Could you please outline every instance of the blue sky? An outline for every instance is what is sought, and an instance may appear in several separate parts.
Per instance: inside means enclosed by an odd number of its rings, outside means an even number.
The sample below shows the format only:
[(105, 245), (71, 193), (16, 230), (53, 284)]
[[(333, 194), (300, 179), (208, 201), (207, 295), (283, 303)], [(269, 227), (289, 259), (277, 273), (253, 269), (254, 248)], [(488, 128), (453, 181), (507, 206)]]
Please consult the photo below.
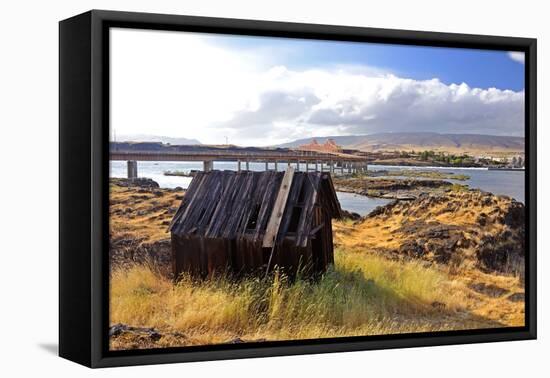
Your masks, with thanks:
[(419, 80), (426, 80), (437, 78), (446, 84), (460, 84), (464, 82), (473, 87), (507, 89), (518, 91), (524, 90), (524, 64), (512, 59), (506, 51), (448, 48), (334, 41), (324, 41), (261, 37), (248, 37), (234, 36), (222, 37), (216, 36), (216, 43), (232, 49), (253, 50), (264, 47), (280, 52), (279, 56), (273, 56), (273, 64), (280, 64), (292, 69), (302, 69), (310, 67), (320, 67), (338, 64), (350, 64), (365, 65), (394, 73), (398, 76)]
[(242, 145), (272, 145), (305, 138), (345, 135), (365, 135), (384, 132), (432, 132), (524, 136), (524, 72), (523, 55), (500, 51), (426, 47), (244, 36), (227, 36), (197, 33), (148, 31), (127, 29), (114, 29), (111, 33), (111, 69), (112, 129), (117, 135), (148, 134), (197, 139), (203, 143), (225, 143), (226, 136), (231, 143)]

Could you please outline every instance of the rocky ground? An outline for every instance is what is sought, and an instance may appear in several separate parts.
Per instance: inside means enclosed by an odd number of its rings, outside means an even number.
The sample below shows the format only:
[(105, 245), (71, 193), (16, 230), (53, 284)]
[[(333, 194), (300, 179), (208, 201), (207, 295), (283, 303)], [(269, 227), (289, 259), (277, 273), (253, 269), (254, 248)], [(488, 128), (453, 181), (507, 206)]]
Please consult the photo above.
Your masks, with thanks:
[(395, 170), (378, 169), (376, 170), (370, 170), (366, 172), (366, 176), (373, 177), (397, 177), (395, 176), (414, 178), (437, 179), (450, 179), (464, 181), (469, 179), (469, 176), (464, 174), (457, 174), (450, 172), (444, 172), (436, 170), (403, 169)]
[(179, 205), (184, 193), (183, 188), (167, 189), (159, 189), (158, 184), (150, 179), (140, 179), (132, 181), (124, 179), (111, 179), (110, 186), (110, 246), (111, 270), (137, 263), (149, 263), (167, 275), (171, 275), (171, 250), (169, 224)]
[(428, 193), (444, 193), (453, 190), (459, 190), (465, 188), (464, 186), (450, 183), (450, 182), (438, 179), (399, 178), (379, 177), (338, 177), (332, 178), (337, 191), (351, 193), (373, 197), (381, 198), (405, 200), (411, 200), (419, 197), (420, 195)]
[[(175, 332), (160, 330), (150, 327), (137, 327), (119, 323), (112, 325), (109, 329), (109, 335), (111, 339), (111, 347), (116, 350), (121, 349), (148, 349), (164, 347), (172, 347), (175, 345), (187, 345), (189, 342), (189, 337), (181, 332)], [(226, 344), (240, 344), (245, 343), (263, 342), (268, 341), (264, 338), (249, 339), (245, 340), (238, 338), (232, 338), (224, 342)]]
[(390, 259), (423, 261), (426, 265), (448, 272), (455, 282), (462, 284), (462, 294), (472, 313), (508, 325), (524, 325), (525, 211), (524, 205), (506, 196), (498, 196), (476, 190), (462, 190), (442, 193), (425, 193), (410, 201), (396, 201), (376, 209), (367, 216), (354, 221), (334, 222), (335, 246), (351, 251), (373, 253)]
[[(522, 274), (525, 246), (525, 209), (523, 204), (505, 196), (498, 196), (475, 190), (466, 190), (441, 194), (423, 194), (411, 201), (396, 201), (376, 209), (367, 216), (345, 227), (336, 227), (337, 242), (348, 244), (355, 242), (354, 235), (363, 239), (355, 244), (355, 248), (366, 248), (396, 257), (412, 258), (441, 264), (480, 269), (487, 272)], [(358, 235), (351, 230), (363, 230)]]

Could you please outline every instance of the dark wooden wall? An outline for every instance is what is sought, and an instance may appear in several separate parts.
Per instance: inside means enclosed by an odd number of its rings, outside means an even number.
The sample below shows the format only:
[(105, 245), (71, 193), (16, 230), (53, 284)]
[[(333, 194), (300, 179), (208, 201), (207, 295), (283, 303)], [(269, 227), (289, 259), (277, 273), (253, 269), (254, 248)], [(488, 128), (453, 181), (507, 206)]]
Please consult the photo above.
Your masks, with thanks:
[[(172, 235), (173, 267), (174, 277), (178, 278), (181, 273), (190, 273), (193, 277), (207, 278), (219, 273), (227, 272), (239, 276), (250, 274), (260, 274), (265, 273), (271, 250), (262, 247), (261, 241), (250, 240), (245, 237), (234, 240), (219, 238), (205, 238), (201, 236), (188, 235), (182, 236)], [(294, 277), (299, 269), (301, 273), (306, 276), (322, 273), (326, 271), (329, 265), (334, 263), (331, 221), (330, 215), (319, 206), (316, 206), (311, 220), (316, 226), (323, 225), (315, 234), (310, 237), (305, 247), (296, 246), (296, 241), (294, 235), (289, 235), (278, 242), (274, 249), (271, 265), (271, 270), (277, 267), (289, 276)]]

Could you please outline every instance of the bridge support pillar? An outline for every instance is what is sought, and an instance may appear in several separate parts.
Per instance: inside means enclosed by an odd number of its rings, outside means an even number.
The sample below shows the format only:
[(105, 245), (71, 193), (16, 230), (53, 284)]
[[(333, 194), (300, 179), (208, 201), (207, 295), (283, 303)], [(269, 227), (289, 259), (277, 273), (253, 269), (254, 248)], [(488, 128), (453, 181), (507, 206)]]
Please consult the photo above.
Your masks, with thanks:
[(305, 172), (307, 173), (309, 170), (309, 163), (307, 160), (305, 163)]
[(213, 161), (203, 161), (203, 171), (205, 172), (209, 172), (213, 170)]
[(332, 160), (330, 160), (329, 165), (329, 171), (332, 175), (334, 172), (334, 165)]
[(315, 172), (319, 171), (318, 170), (318, 161), (315, 161)]
[(127, 175), (128, 179), (134, 179), (138, 177), (137, 165), (137, 161), (127, 161)]
[(300, 170), (300, 163), (298, 160), (296, 163), (296, 171), (299, 172)]
[(249, 162), (250, 161), (246, 160), (245, 165), (247, 171), (249, 171)]
[(241, 160), (238, 160), (237, 163), (237, 172), (241, 172)]
[(367, 173), (367, 163), (360, 163), (360, 170), (361, 174), (363, 174)]
[(269, 164), (266, 160), (265, 165), (265, 171), (268, 171), (269, 169)]
[(278, 171), (278, 163), (276, 160), (274, 163), (274, 170), (277, 171)]

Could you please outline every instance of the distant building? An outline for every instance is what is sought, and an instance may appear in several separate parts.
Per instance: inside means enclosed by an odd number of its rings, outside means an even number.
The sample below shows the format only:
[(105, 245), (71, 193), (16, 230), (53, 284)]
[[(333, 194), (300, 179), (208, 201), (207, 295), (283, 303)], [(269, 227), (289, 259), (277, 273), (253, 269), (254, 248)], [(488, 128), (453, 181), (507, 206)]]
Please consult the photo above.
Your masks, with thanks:
[(321, 144), (315, 139), (312, 139), (312, 143), (301, 145), (297, 147), (298, 150), (307, 151), (314, 151), (318, 152), (331, 153), (331, 152), (336, 153), (342, 152), (342, 147), (336, 144), (334, 140), (329, 138), (325, 143)]

